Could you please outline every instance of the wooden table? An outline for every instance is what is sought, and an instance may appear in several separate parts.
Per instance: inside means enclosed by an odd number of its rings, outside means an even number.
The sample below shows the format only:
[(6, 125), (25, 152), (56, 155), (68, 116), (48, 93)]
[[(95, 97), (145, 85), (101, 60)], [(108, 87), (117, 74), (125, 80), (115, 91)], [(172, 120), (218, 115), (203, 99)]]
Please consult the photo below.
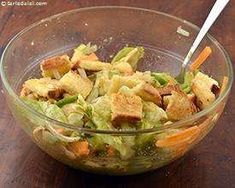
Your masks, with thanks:
[[(155, 171), (136, 176), (122, 177), (111, 177), (95, 175), (86, 173), (72, 169), (56, 161), (46, 154), (42, 152), (16, 124), (8, 110), (1, 92), (0, 102), (1, 106), (0, 121), (0, 187), (87, 187), (191, 187), (235, 187), (235, 128), (234, 124), (235, 118), (235, 95), (234, 97), (235, 87), (232, 91), (224, 113), (217, 125), (205, 139), (183, 158), (165, 167)], [(200, 26), (202, 24), (214, 2), (213, 0), (134, 0), (136, 1), (128, 0), (77, 0), (45, 0), (48, 5), (37, 7), (0, 6), (0, 47), (4, 47), (9, 39), (11, 37), (21, 29), (36, 21), (51, 15), (68, 10), (87, 6), (106, 5), (120, 5), (140, 7), (158, 10), (164, 12), (180, 17)], [(230, 3), (210, 32), (228, 51), (232, 60), (235, 61), (235, 1), (231, 1)]]

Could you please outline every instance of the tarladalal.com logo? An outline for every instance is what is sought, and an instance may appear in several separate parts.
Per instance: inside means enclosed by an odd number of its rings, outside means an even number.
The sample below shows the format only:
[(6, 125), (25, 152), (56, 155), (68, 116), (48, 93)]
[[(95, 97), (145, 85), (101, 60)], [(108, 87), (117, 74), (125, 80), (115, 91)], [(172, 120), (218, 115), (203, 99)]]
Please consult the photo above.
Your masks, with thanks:
[(43, 1), (36, 1), (38, 2), (34, 1), (0, 1), (0, 5), (4, 7), (5, 6), (46, 6), (47, 4), (47, 2)]

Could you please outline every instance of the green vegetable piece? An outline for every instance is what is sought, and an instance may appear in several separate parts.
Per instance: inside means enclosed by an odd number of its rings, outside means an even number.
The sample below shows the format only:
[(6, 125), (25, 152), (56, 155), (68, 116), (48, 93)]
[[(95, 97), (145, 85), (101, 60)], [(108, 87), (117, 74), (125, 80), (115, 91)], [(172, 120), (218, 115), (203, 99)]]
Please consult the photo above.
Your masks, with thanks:
[(116, 54), (111, 62), (112, 63), (117, 62), (124, 57), (128, 55), (128, 53), (129, 53), (135, 48), (133, 47), (125, 47), (122, 49)]
[(78, 97), (79, 96), (75, 95), (73, 96), (69, 96), (62, 99), (56, 102), (56, 105), (61, 108), (62, 107), (67, 104), (72, 103), (76, 101)]
[(64, 111), (57, 106), (58, 105), (48, 103), (48, 102), (34, 100), (26, 98), (22, 98), (26, 104), (27, 104), (33, 108), (37, 111), (41, 113), (46, 115), (46, 116), (61, 122), (67, 123), (67, 118), (63, 112)]
[[(165, 120), (167, 119), (167, 115), (165, 111), (161, 108), (159, 107), (155, 104), (151, 102), (144, 102), (143, 108), (144, 116), (143, 120), (142, 121), (139, 126), (139, 129), (149, 129), (153, 128), (158, 127), (161, 125), (161, 121)], [(154, 134), (149, 133), (147, 134), (143, 134), (136, 137), (136, 145), (139, 145), (140, 147), (144, 146), (147, 142), (150, 142), (154, 140)]]
[(94, 86), (90, 93), (87, 97), (86, 101), (89, 103), (90, 103), (99, 96), (99, 91), (98, 87)]
[(81, 95), (78, 95), (78, 97), (77, 101), (79, 109), (83, 112), (81, 113), (84, 113), (88, 119), (92, 121), (94, 111), (94, 107), (90, 104), (87, 103)]
[(77, 113), (71, 113), (68, 117), (68, 122), (71, 124), (78, 126), (83, 126), (84, 123), (82, 119), (83, 118), (83, 114)]
[(171, 74), (165, 73), (154, 73), (150, 74), (152, 75), (156, 82), (157, 82), (162, 85), (166, 85), (170, 80), (172, 83), (176, 83), (176, 80), (171, 76), (169, 75)]
[(184, 83), (180, 85), (182, 90), (186, 93), (189, 93), (191, 90), (191, 83), (194, 77), (194, 74), (191, 72), (186, 72), (185, 74)]
[[(98, 98), (97, 98), (95, 103), (93, 103), (94, 111), (96, 114), (97, 115), (103, 119), (103, 120), (109, 122), (107, 121), (111, 121), (111, 101), (110, 97), (109, 97), (105, 95), (106, 96), (102, 96)], [(97, 127), (97, 129), (102, 129), (101, 127)]]
[(130, 64), (134, 70), (136, 69), (138, 61), (143, 57), (144, 53), (144, 48), (142, 47), (125, 47), (122, 49), (116, 54), (111, 63), (114, 64), (118, 64), (120, 62), (126, 62)]
[(168, 81), (169, 80), (165, 79), (166, 78), (162, 76), (162, 73), (154, 73), (152, 74), (157, 81), (162, 85), (165, 85)]

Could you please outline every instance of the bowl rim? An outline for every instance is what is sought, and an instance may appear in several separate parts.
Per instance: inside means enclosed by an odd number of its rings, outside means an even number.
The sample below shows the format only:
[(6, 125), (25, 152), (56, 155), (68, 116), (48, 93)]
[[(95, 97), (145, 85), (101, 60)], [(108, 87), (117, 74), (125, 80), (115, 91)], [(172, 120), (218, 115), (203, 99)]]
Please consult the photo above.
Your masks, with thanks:
[(205, 109), (193, 115), (186, 118), (165, 126), (147, 129), (133, 130), (127, 130), (123, 131), (117, 130), (109, 130), (91, 129), (80, 127), (75, 127), (71, 124), (61, 122), (46, 116), (43, 114), (35, 110), (25, 103), (11, 87), (6, 77), (4, 70), (4, 59), (8, 49), (14, 41), (16, 39), (31, 29), (41, 24), (51, 20), (57, 18), (57, 19), (65, 15), (91, 10), (112, 9), (124, 9), (140, 11), (161, 15), (181, 22), (198, 31), (201, 29), (198, 26), (190, 22), (172, 15), (162, 12), (150, 9), (136, 7), (122, 6), (92, 6), (90, 7), (86, 7), (82, 8), (74, 9), (57, 14), (48, 17), (34, 23), (30, 25), (23, 29), (10, 39), (3, 52), (0, 61), (0, 72), (3, 84), (8, 94), (12, 96), (23, 108), (27, 109), (31, 113), (53, 124), (76, 131), (89, 134), (101, 134), (124, 135), (128, 135), (150, 133), (154, 133), (161, 132), (164, 130), (171, 128), (171, 129), (178, 128), (190, 122), (207, 114), (214, 110), (215, 107), (218, 106), (229, 93), (231, 89), (233, 81), (233, 69), (231, 61), (229, 55), (219, 42), (213, 37), (208, 33), (207, 33), (206, 37), (215, 44), (216, 47), (220, 50), (226, 61), (228, 72), (228, 82), (222, 94), (209, 106)]

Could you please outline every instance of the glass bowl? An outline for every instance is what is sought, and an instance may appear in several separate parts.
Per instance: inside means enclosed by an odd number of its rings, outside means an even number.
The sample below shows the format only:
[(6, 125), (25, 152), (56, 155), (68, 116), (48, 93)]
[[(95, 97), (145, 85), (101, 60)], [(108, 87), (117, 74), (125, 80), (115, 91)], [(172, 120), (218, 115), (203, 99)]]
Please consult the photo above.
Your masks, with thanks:
[[(42, 20), (29, 26), (13, 37), (6, 47), (1, 59), (1, 75), (6, 98), (13, 115), (23, 129), (41, 149), (56, 159), (72, 167), (95, 173), (114, 175), (126, 175), (139, 173), (159, 168), (173, 161), (182, 156), (204, 137), (214, 126), (223, 111), (233, 80), (232, 66), (229, 57), (223, 48), (211, 35), (207, 34), (193, 57), (192, 62), (205, 46), (210, 46), (213, 52), (205, 64), (200, 68), (206, 73), (212, 76), (221, 83), (224, 77), (228, 77), (228, 82), (224, 90), (212, 105), (200, 112), (188, 118), (169, 125), (165, 125), (158, 128), (135, 131), (116, 131), (94, 130), (86, 128), (78, 128), (49, 118), (37, 112), (25, 104), (18, 96), (22, 84), (27, 78), (39, 76), (39, 62), (44, 59), (59, 54), (68, 53), (79, 44), (91, 42), (99, 46), (99, 55), (103, 60), (110, 61), (110, 54), (117, 51), (126, 44), (144, 46), (146, 52), (144, 60), (137, 69), (142, 70), (154, 70), (170, 72), (175, 75), (179, 72), (182, 61), (198, 32), (198, 27), (184, 20), (156, 11), (137, 8), (109, 6), (111, 7), (92, 7), (68, 11)], [(89, 154), (80, 156), (75, 153), (70, 147), (71, 143), (67, 143), (55, 138), (53, 130), (46, 129), (46, 125), (51, 125), (75, 131), (79, 134), (89, 137), (99, 135), (111, 140), (118, 139), (128, 140), (134, 143), (131, 147), (132, 153), (131, 157), (122, 157), (112, 150), (105, 154), (94, 149), (92, 145), (88, 145)], [(152, 135), (155, 141), (136, 147), (135, 139)], [(176, 32), (179, 25), (191, 34), (187, 37)]]

